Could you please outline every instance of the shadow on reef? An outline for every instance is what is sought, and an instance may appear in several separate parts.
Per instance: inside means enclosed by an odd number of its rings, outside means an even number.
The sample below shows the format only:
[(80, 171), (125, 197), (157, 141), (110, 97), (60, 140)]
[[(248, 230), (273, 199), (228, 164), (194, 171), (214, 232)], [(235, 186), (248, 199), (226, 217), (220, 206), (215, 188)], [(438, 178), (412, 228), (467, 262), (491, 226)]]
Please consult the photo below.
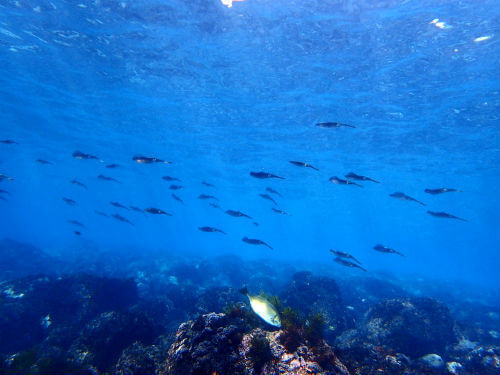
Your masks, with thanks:
[[(342, 279), (305, 272), (295, 272), (289, 267), (266, 266), (259, 262), (245, 262), (232, 256), (199, 261), (167, 260), (142, 260), (121, 269), (128, 278), (112, 278), (80, 273), (60, 275), (50, 272), (46, 275), (31, 275), (37, 268), (20, 264), (19, 278), (10, 270), (1, 274), (0, 293), (0, 374), (91, 374), (95, 375), (246, 374), (343, 374), (362, 375), (383, 374), (396, 375), (451, 374), (480, 375), (500, 374), (500, 309), (487, 303), (462, 302), (460, 297), (447, 296), (447, 304), (432, 298), (422, 297), (422, 285), (417, 295), (393, 282), (375, 277)], [(268, 325), (249, 309), (247, 298), (236, 291), (244, 284), (256, 292), (263, 290), (276, 296), (268, 298), (280, 312), (282, 327), (278, 329)], [(0, 259), (0, 265), (12, 258), (12, 251), (7, 251)], [(35, 258), (36, 265), (48, 259), (43, 254)], [(35, 248), (25, 247), (22, 252), (39, 253)], [(7, 243), (14, 250), (23, 247), (16, 243)]]

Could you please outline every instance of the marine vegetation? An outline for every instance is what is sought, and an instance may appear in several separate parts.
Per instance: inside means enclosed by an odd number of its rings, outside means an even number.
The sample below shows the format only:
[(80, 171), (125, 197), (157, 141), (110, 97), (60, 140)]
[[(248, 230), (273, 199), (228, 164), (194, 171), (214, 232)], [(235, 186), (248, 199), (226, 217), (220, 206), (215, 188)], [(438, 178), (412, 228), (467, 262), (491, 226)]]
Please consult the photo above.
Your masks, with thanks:
[(251, 341), (251, 346), (248, 354), (252, 361), (256, 372), (260, 372), (260, 371), (265, 364), (272, 359), (272, 354), (270, 346), (269, 341), (263, 334), (255, 334)]
[(290, 307), (285, 307), (280, 313), (282, 322), (283, 332), (281, 338), (281, 342), (289, 351), (293, 352), (301, 345), (306, 344), (312, 347), (317, 346), (323, 338), (323, 332), (325, 325), (325, 317), (320, 313), (311, 313), (305, 316)]

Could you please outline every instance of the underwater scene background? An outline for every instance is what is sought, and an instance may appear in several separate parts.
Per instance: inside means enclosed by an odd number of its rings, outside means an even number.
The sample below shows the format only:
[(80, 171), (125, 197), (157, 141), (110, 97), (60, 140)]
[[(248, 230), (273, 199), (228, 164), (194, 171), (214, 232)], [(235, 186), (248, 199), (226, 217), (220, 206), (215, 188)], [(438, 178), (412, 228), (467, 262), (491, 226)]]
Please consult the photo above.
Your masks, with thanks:
[[(500, 5), (495, 1), (271, 1), (267, 0), (15, 1), (0, 1), (0, 374), (500, 374), (500, 202), (499, 59)], [(280, 324), (266, 315), (270, 311), (280, 318)], [(264, 305), (262, 312), (255, 307), (255, 297)], [(248, 294), (237, 292), (246, 285)]]

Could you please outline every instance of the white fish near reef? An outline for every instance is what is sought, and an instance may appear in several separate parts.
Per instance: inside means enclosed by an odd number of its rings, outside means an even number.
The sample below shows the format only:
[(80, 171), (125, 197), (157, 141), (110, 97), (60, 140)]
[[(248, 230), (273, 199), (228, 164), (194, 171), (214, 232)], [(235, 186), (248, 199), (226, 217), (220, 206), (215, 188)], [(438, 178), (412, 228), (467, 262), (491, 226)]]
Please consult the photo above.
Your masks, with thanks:
[(253, 295), (249, 294), (247, 289), (245, 286), (240, 292), (248, 297), (250, 302), (251, 307), (254, 312), (267, 323), (276, 327), (281, 327), (281, 321), (278, 313), (276, 309), (265, 297)]

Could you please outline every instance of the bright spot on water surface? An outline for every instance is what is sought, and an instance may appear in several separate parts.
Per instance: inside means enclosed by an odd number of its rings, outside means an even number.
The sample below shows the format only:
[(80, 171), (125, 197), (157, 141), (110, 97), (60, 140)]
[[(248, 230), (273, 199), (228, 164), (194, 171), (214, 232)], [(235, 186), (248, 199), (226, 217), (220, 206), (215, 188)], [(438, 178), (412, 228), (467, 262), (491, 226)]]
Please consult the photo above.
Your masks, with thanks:
[(446, 29), (451, 28), (451, 26), (442, 21), (438, 21), (440, 20), (436, 18), (430, 22), (430, 24), (434, 24), (437, 27), (441, 29)]
[(229, 8), (233, 7), (232, 6), (233, 1), (245, 1), (243, 0), (221, 0), (222, 4), (228, 7)]
[(478, 37), (474, 39), (474, 42), (480, 42), (488, 40), (492, 38), (492, 36), (490, 35), (488, 36), (484, 36)]

